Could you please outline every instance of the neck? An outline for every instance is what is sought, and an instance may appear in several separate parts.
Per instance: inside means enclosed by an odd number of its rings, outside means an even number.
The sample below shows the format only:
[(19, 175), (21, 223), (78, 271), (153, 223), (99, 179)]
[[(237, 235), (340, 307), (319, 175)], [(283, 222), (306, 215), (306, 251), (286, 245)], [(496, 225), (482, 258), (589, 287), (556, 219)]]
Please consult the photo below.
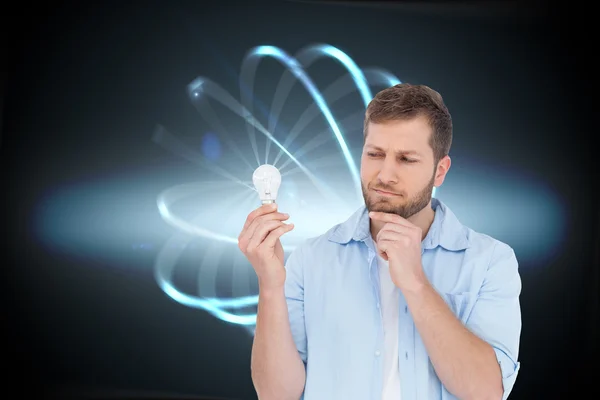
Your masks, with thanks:
[[(417, 213), (408, 218), (407, 221), (418, 227), (422, 229), (422, 234), (421, 241), (426, 237), (435, 217), (435, 211), (431, 207), (431, 201), (427, 206)], [(370, 229), (372, 237), (374, 241), (378, 234), (385, 224), (385, 222), (380, 221), (376, 221), (370, 220)]]

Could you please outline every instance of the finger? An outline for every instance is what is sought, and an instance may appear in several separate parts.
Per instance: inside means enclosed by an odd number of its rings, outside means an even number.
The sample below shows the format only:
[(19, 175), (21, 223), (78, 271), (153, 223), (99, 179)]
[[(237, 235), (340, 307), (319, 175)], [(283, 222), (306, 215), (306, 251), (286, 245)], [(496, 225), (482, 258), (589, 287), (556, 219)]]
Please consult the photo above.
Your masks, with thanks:
[(282, 227), (286, 225), (282, 222), (278, 220), (270, 220), (260, 225), (260, 227), (256, 229), (251, 239), (249, 240), (248, 249), (254, 249), (261, 245), (269, 233), (274, 230)]
[(408, 239), (411, 239), (408, 235), (401, 233), (389, 230), (385, 231), (381, 230), (377, 236), (377, 243), (385, 241), (392, 242), (403, 242)]
[(250, 213), (247, 217), (242, 230), (243, 230), (247, 229), (254, 220), (259, 217), (266, 214), (273, 212), (277, 210), (277, 203), (272, 203), (270, 204), (265, 204), (260, 207), (257, 208)]
[(391, 222), (387, 222), (381, 229), (380, 232), (387, 231), (396, 232), (410, 235), (415, 233), (415, 228), (409, 227), (395, 223)]
[(388, 242), (382, 241), (383, 242), (378, 242), (376, 248), (377, 246), (377, 251), (380, 256), (385, 260), (388, 261), (388, 258), (386, 253), (388, 249), (388, 245), (392, 242)]
[(394, 223), (408, 227), (415, 227), (415, 225), (411, 223), (407, 220), (403, 218), (396, 214), (381, 212), (370, 212), (369, 215), (372, 219), (384, 222)]
[(390, 232), (394, 232), (405, 236), (405, 244), (409, 245), (413, 242), (422, 242), (423, 238), (422, 232), (421, 228), (416, 226), (412, 227), (408, 227), (392, 223), (388, 223), (381, 229)]
[(294, 228), (294, 223), (284, 224), (280, 227), (270, 232), (269, 234), (263, 242), (263, 246), (273, 249), (277, 243), (278, 239), (284, 234), (290, 231)]
[(260, 217), (255, 218), (251, 225), (247, 229), (244, 235), (244, 239), (250, 242), (252, 237), (254, 236), (257, 229), (263, 224), (269, 221), (274, 220), (282, 221), (288, 219), (289, 215), (285, 213), (272, 212), (267, 214), (259, 216)]
[(276, 203), (272, 203), (270, 204), (266, 204), (254, 210), (248, 215), (242, 230), (245, 230), (256, 218), (269, 213), (276, 211), (278, 207)]
[(272, 206), (272, 204), (268, 205), (265, 205), (257, 209), (250, 213), (243, 228), (238, 237), (238, 242), (241, 246), (251, 238), (255, 229), (256, 229), (257, 224), (260, 224), (260, 221), (266, 217), (275, 215), (275, 218), (286, 219), (288, 215), (281, 213), (277, 213), (273, 210), (269, 210), (269, 206)]

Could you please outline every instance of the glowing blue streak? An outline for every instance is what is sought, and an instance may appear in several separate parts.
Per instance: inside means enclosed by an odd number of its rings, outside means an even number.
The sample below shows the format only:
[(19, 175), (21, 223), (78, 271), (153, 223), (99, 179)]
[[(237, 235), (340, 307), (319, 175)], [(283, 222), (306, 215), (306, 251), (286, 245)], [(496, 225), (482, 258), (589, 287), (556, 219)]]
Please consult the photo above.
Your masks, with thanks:
[[(157, 280), (165, 293), (174, 300), (189, 307), (200, 308), (211, 313), (216, 317), (227, 322), (242, 325), (254, 325), (256, 322), (256, 314), (241, 315), (237, 315), (221, 310), (223, 306), (223, 301), (217, 302), (214, 299), (206, 298), (205, 299), (187, 295), (174, 288), (164, 277), (159, 277)], [(246, 298), (232, 299), (229, 303), (236, 307), (242, 307), (259, 303), (256, 295), (253, 299)]]
[[(332, 57), (338, 61), (347, 69), (356, 89), (358, 89), (366, 108), (372, 97), (368, 84), (368, 82), (360, 69), (352, 59), (340, 50), (332, 46), (319, 44), (321, 45), (312, 45), (303, 49), (297, 54), (296, 58), (306, 69), (315, 61), (324, 56), (328, 56)], [(273, 100), (271, 123), (270, 127), (275, 125), (278, 115), (281, 110), (283, 104), (282, 97), (288, 95), (291, 88), (290, 82), (286, 81), (288, 76), (284, 75), (279, 84)], [(289, 145), (297, 135), (302, 128), (309, 122), (308, 118), (312, 119), (312, 105), (302, 114), (298, 121), (289, 134), (286, 139), (285, 146)], [(335, 98), (327, 97), (334, 101), (353, 90), (346, 83), (341, 90), (335, 89), (342, 80), (340, 79), (327, 88), (322, 93), (322, 98), (328, 91), (335, 90)], [(275, 165), (282, 154), (281, 151), (276, 157), (273, 163)]]
[(225, 308), (240, 308), (257, 305), (258, 303), (258, 296), (248, 296), (230, 299), (221, 299), (213, 298), (209, 300), (217, 306)]
[(248, 56), (270, 56), (278, 60), (288, 67), (298, 80), (300, 80), (318, 105), (334, 133), (337, 139), (349, 168), (357, 190), (359, 198), (362, 198), (362, 193), (359, 172), (355, 164), (352, 156), (341, 132), (331, 112), (322, 96), (312, 81), (305, 72), (302, 67), (296, 59), (290, 56), (280, 49), (273, 46), (260, 46), (253, 49)]
[[(305, 70), (315, 61), (322, 56), (329, 56), (340, 62), (348, 71), (350, 76), (354, 82), (356, 87), (363, 98), (363, 102), (366, 108), (372, 97), (371, 92), (369, 88), (367, 79), (355, 62), (346, 54), (337, 48), (330, 45), (319, 44), (310, 46), (301, 50), (296, 56), (296, 60), (302, 64)], [(282, 97), (288, 95), (291, 88), (287, 80), (287, 76), (284, 75), (279, 83), (277, 92), (273, 100), (272, 113), (269, 127), (272, 131), (277, 119), (283, 104)], [(350, 92), (346, 86), (344, 92)], [(280, 88), (283, 91), (279, 92)]]
[(333, 46), (324, 44), (313, 45), (302, 51), (297, 58), (303, 61), (306, 56), (307, 60), (303, 64), (307, 67), (316, 58), (323, 55), (327, 55), (339, 61), (349, 72), (363, 100), (365, 107), (367, 106), (372, 99), (372, 94), (369, 88), (368, 83), (362, 71), (352, 59), (345, 53), (339, 49)]

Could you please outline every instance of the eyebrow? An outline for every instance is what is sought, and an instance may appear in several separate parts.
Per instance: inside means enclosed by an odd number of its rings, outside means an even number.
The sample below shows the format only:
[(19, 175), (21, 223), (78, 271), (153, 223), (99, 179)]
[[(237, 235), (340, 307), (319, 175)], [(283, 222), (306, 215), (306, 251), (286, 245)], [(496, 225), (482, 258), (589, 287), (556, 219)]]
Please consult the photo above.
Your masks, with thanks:
[[(418, 152), (414, 150), (399, 150), (401, 151), (396, 151), (396, 155), (398, 156), (407, 155), (414, 155), (418, 156), (422, 155)], [(374, 145), (368, 144), (370, 145), (365, 146), (374, 150), (385, 152), (385, 150), (380, 147)]]

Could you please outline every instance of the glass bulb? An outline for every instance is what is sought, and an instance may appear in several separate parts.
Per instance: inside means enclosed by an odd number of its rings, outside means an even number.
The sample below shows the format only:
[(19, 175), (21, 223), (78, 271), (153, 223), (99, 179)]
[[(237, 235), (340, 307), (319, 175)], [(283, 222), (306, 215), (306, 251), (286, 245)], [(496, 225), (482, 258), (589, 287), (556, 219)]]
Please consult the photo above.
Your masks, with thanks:
[(261, 200), (262, 204), (266, 204), (275, 203), (281, 182), (281, 175), (279, 171), (275, 166), (268, 164), (263, 164), (256, 169), (253, 174), (253, 182)]

